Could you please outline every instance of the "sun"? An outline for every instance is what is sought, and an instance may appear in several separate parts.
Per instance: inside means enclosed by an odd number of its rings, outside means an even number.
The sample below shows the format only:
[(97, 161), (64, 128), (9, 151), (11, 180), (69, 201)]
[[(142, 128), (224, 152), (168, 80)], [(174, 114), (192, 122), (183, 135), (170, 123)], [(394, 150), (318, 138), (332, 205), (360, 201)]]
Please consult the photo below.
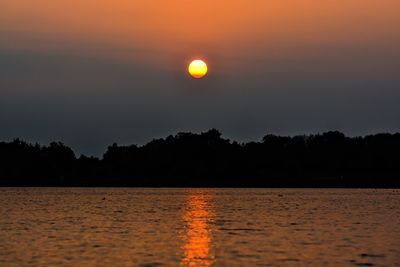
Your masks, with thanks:
[(189, 73), (192, 77), (197, 79), (202, 78), (207, 74), (208, 69), (207, 65), (203, 60), (197, 59), (191, 62), (188, 67), (188, 71)]

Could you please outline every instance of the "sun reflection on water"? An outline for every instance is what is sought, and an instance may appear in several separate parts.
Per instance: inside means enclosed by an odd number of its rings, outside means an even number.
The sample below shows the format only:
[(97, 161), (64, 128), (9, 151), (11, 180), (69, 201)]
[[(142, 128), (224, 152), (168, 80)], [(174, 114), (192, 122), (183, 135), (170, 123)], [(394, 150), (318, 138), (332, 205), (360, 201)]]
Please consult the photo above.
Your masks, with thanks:
[(213, 197), (201, 191), (201, 192), (188, 196), (186, 210), (182, 217), (182, 219), (185, 224), (185, 232), (182, 233), (181, 237), (184, 243), (182, 247), (183, 253), (183, 257), (181, 261), (181, 265), (186, 266), (191, 266), (195, 267), (200, 266), (209, 266), (213, 264), (215, 260), (215, 256), (211, 249), (212, 235), (209, 223), (214, 218), (214, 212), (210, 203)]

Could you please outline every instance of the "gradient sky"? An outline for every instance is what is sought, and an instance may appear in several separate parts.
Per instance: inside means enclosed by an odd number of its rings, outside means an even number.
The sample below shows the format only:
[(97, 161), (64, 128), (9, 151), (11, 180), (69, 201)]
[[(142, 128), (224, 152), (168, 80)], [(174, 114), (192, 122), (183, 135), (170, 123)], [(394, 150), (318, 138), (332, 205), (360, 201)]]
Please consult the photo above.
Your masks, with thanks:
[[(259, 140), (266, 133), (291, 135), (336, 130), (352, 135), (400, 131), (400, 0), (174, 0), (0, 0), (0, 140), (10, 140), (17, 136), (28, 141), (45, 143), (59, 139), (79, 153), (101, 155), (109, 143), (142, 144), (152, 139), (183, 131), (201, 132), (213, 127), (221, 130), (225, 137), (242, 141)], [(204, 80), (191, 79), (186, 72), (187, 64), (199, 56), (209, 63), (209, 74)]]

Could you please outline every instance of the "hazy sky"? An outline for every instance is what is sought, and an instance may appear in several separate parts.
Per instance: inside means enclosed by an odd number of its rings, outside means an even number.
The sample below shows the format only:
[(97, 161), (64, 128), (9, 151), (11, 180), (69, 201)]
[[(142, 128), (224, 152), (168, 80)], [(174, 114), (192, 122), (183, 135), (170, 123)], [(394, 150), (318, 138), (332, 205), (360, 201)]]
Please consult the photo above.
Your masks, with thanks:
[[(78, 153), (100, 155), (109, 143), (142, 144), (152, 139), (183, 131), (201, 132), (213, 127), (221, 130), (224, 136), (242, 141), (259, 140), (265, 133), (290, 134), (315, 133), (330, 130), (340, 130), (350, 135), (400, 131), (400, 0), (393, 0), (152, 0), (0, 0), (0, 141), (19, 137), (29, 141), (45, 143), (57, 139), (72, 147)], [(187, 64), (198, 56), (209, 64), (209, 73), (204, 80), (191, 79), (186, 72)]]

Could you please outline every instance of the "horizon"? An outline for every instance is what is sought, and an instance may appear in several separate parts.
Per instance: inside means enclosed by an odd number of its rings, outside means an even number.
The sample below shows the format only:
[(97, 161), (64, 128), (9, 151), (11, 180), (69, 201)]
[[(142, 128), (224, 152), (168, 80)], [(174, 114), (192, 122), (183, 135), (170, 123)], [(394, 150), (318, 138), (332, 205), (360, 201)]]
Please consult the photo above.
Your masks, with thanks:
[(382, 132), (370, 133), (362, 135), (349, 135), (343, 132), (335, 130), (330, 130), (321, 132), (311, 133), (302, 133), (290, 135), (267, 133), (264, 134), (259, 138), (255, 140), (236, 140), (225, 135), (216, 128), (212, 128), (204, 131), (194, 132), (183, 131), (185, 132), (178, 132), (164, 136), (152, 138), (142, 143), (124, 143), (112, 142), (106, 145), (102, 151), (98, 154), (88, 154), (82, 153), (78, 151), (72, 146), (62, 140), (51, 140), (46, 143), (42, 143), (37, 141), (28, 140), (21, 138), (17, 137), (6, 140), (0, 140), (0, 144), (2, 142), (10, 143), (18, 140), (26, 143), (30, 145), (34, 145), (47, 146), (53, 143), (61, 143), (66, 146), (72, 149), (76, 157), (83, 156), (99, 158), (103, 157), (109, 147), (115, 144), (121, 147), (133, 146), (142, 147), (146, 145), (155, 140), (164, 140), (169, 137), (175, 137), (181, 134), (189, 134), (200, 135), (208, 132), (213, 130), (217, 130), (221, 135), (221, 139), (227, 140), (231, 143), (235, 142), (239, 144), (239, 145), (243, 145), (254, 142), (257, 143), (261, 143), (264, 137), (270, 135), (278, 137), (287, 137), (291, 138), (298, 137), (311, 137), (328, 133), (336, 132), (342, 134), (347, 138), (364, 138), (370, 136), (383, 135), (387, 134), (391, 135), (395, 135), (400, 134), (400, 132)]
[(52, 143), (60, 143), (71, 149), (75, 155), (76, 159), (82, 156), (95, 158), (102, 159), (104, 155), (111, 146), (116, 145), (119, 147), (126, 147), (135, 146), (139, 148), (142, 148), (154, 141), (161, 140), (165, 140), (170, 137), (177, 138), (181, 135), (189, 134), (199, 136), (209, 133), (213, 131), (217, 131), (220, 135), (221, 139), (229, 141), (230, 144), (236, 143), (242, 146), (252, 143), (262, 143), (264, 138), (270, 136), (287, 138), (304, 137), (309, 138), (318, 136), (322, 136), (329, 133), (342, 134), (346, 138), (354, 139), (357, 138), (364, 138), (383, 135), (399, 135), (400, 132), (380, 132), (362, 135), (348, 135), (345, 133), (335, 130), (315, 133), (288, 135), (282, 135), (271, 133), (266, 133), (256, 140), (250, 140), (242, 141), (233, 139), (226, 136), (221, 132), (218, 129), (212, 128), (205, 131), (197, 132), (178, 132), (162, 137), (153, 138), (143, 143), (121, 143), (113, 142), (106, 145), (103, 151), (99, 154), (85, 154), (75, 150), (73, 147), (66, 143), (61, 140), (51, 140), (47, 143), (43, 143), (27, 140), (20, 138), (13, 138), (9, 140), (0, 140), (0, 143), (11, 143), (17, 141), (25, 143), (29, 145), (38, 145), (42, 147), (48, 146)]
[(5, 166), (0, 174), (0, 186), (90, 186), (165, 187), (313, 187), (326, 187), (395, 188), (400, 185), (398, 179), (400, 172), (399, 158), (396, 156), (400, 145), (400, 133), (373, 135), (351, 138), (337, 131), (314, 135), (287, 137), (267, 135), (259, 142), (239, 143), (221, 137), (221, 133), (216, 128), (200, 134), (182, 133), (160, 139), (155, 139), (143, 146), (110, 144), (101, 157), (77, 156), (71, 148), (61, 143), (53, 142), (46, 146), (31, 144), (18, 140), (8, 143), (0, 142), (0, 160)]

